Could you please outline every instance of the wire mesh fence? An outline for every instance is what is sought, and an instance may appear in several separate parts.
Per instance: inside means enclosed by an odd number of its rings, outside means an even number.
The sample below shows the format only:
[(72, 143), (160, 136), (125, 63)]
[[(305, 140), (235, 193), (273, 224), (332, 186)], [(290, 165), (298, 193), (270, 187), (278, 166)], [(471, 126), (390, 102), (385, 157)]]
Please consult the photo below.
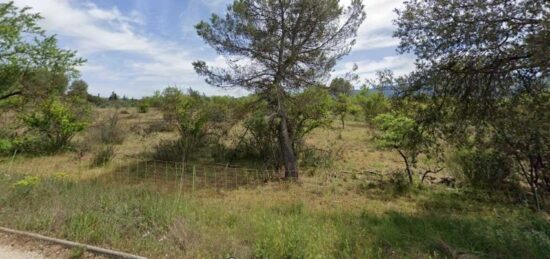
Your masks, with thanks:
[(176, 189), (186, 192), (193, 192), (203, 189), (235, 189), (246, 186), (253, 186), (281, 178), (281, 173), (276, 170), (263, 170), (231, 166), (200, 164), (153, 160), (136, 160), (123, 163), (112, 161), (104, 168), (111, 168), (110, 172), (105, 174), (107, 182), (124, 182), (130, 184), (141, 183), (156, 184), (169, 189)]
[(106, 184), (111, 183), (134, 185), (145, 185), (165, 190), (178, 191), (184, 193), (193, 193), (197, 191), (206, 189), (215, 190), (230, 190), (245, 187), (251, 187), (274, 181), (281, 181), (284, 175), (283, 171), (242, 167), (226, 164), (203, 164), (167, 161), (132, 159), (115, 159), (117, 160), (106, 161), (98, 165), (92, 165), (87, 161), (78, 161), (58, 163), (54, 161), (37, 165), (31, 162), (19, 162), (7, 161), (0, 163), (0, 170), (9, 173), (43, 176), (55, 176), (61, 174), (74, 179), (99, 181)]

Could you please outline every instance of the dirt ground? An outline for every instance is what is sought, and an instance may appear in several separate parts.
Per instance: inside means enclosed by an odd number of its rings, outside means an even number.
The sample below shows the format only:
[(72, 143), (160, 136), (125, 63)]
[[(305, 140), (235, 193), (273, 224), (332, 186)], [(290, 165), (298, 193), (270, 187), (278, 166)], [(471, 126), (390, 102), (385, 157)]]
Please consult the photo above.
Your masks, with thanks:
[(63, 259), (76, 258), (97, 259), (108, 258), (102, 256), (76, 249), (69, 249), (65, 247), (29, 238), (0, 232), (0, 259), (50, 259), (57, 258)]

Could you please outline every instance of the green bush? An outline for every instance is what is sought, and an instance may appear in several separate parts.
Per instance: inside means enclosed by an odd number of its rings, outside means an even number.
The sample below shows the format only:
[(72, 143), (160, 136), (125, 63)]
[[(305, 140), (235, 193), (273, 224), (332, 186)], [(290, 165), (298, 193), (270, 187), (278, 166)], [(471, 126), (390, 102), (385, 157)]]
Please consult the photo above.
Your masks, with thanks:
[(67, 146), (75, 134), (85, 129), (87, 124), (81, 115), (85, 113), (84, 111), (77, 111), (68, 103), (63, 102), (60, 98), (52, 98), (39, 105), (36, 111), (23, 117), (23, 120), (27, 126), (38, 134), (42, 141), (42, 145), (49, 151), (55, 152), (60, 150)]
[(512, 175), (513, 169), (512, 163), (508, 157), (494, 149), (487, 149), (483, 150), (477, 149), (461, 149), (452, 154), (448, 162), (452, 173), (459, 179), (471, 186), (481, 188), (499, 188)]
[(149, 111), (149, 107), (150, 107), (149, 103), (144, 101), (139, 101), (141, 102), (138, 102), (137, 106), (139, 114), (140, 113), (147, 113)]
[(23, 136), (17, 137), (12, 141), (12, 148), (10, 152), (24, 153), (29, 154), (33, 154), (37, 155), (48, 152), (49, 147), (44, 145), (41, 138), (35, 134), (28, 134)]
[(392, 187), (392, 190), (395, 195), (399, 196), (404, 194), (410, 191), (412, 186), (412, 185), (406, 178), (405, 173), (399, 170), (396, 170), (390, 174), (390, 179), (389, 181)]
[(13, 149), (13, 145), (11, 141), (7, 139), (0, 139), (0, 155), (7, 155), (11, 153)]

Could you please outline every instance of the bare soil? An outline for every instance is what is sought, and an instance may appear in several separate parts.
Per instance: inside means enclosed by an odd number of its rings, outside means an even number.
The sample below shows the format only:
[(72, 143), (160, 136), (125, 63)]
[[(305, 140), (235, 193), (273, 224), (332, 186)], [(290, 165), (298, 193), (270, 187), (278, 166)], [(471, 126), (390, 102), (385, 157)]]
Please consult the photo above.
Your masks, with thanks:
[(80, 252), (76, 249), (70, 249), (66, 247), (25, 237), (3, 233), (0, 232), (0, 259), (6, 258), (11, 259), (49, 259), (58, 258), (63, 259), (68, 258), (102, 259), (108, 257), (101, 256), (88, 252)]

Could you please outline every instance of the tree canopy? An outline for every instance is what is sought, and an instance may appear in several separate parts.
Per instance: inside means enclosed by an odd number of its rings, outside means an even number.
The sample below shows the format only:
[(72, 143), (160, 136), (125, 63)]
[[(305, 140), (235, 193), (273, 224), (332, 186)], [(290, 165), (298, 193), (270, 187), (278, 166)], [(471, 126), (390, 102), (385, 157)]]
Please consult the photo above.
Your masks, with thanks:
[(203, 61), (194, 62), (194, 67), (198, 74), (205, 77), (207, 83), (221, 87), (244, 87), (257, 93), (268, 102), (270, 109), (278, 120), (278, 139), (287, 177), (298, 177), (298, 171), (288, 124), (289, 119), (285, 100), (291, 99), (291, 94), (312, 86), (323, 84), (337, 61), (351, 50), (358, 28), (365, 18), (364, 7), (361, 0), (353, 0), (348, 7), (341, 7), (339, 0), (282, 0), (274, 1), (252, 0), (236, 0), (230, 5), (224, 18), (214, 13), (208, 22), (203, 21), (196, 25), (197, 32), (209, 45), (226, 58), (227, 68), (210, 67)]
[(406, 3), (405, 8), (398, 11), (396, 38), (400, 39), (399, 52), (413, 52), (417, 57), (416, 70), (400, 82), (406, 97), (423, 100), (424, 104), (416, 113), (422, 123), (436, 127), (446, 138), (448, 142), (458, 146), (476, 147), (481, 150), (487, 149), (498, 150), (515, 162), (525, 180), (529, 184), (537, 205), (540, 209), (538, 198), (543, 191), (549, 189), (550, 140), (550, 130), (547, 124), (550, 86), (549, 80), (550, 76), (550, 2), (539, 0), (521, 0), (517, 1), (501, 0), (472, 0), (458, 1), (436, 0), (420, 1), (414, 0)]
[[(0, 100), (15, 96), (34, 93), (31, 91), (26, 91), (26, 87), (30, 85), (24, 82), (36, 77), (36, 73), (47, 74), (52, 74), (58, 77), (73, 76), (77, 74), (75, 67), (86, 61), (77, 57), (75, 51), (61, 49), (57, 45), (57, 39), (53, 36), (48, 36), (37, 23), (42, 18), (39, 14), (31, 13), (29, 8), (17, 8), (12, 1), (0, 4)], [(45, 88), (52, 85), (48, 85), (41, 86)]]

